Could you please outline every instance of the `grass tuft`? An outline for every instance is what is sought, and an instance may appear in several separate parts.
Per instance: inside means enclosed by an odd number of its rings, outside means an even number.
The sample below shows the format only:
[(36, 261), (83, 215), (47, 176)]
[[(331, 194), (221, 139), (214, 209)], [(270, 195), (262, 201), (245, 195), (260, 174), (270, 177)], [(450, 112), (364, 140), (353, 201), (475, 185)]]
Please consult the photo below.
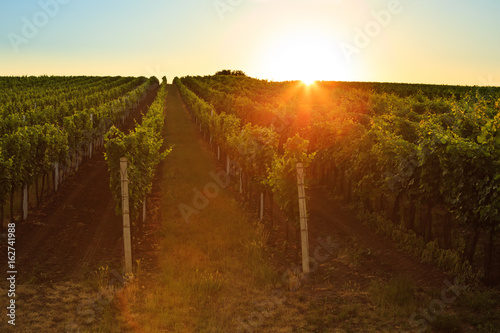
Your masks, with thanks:
[(371, 296), (372, 302), (384, 312), (393, 313), (402, 316), (406, 316), (417, 307), (417, 299), (415, 293), (416, 287), (412, 281), (404, 277), (399, 276), (391, 278), (387, 281), (383, 281), (377, 280), (372, 283), (369, 290)]

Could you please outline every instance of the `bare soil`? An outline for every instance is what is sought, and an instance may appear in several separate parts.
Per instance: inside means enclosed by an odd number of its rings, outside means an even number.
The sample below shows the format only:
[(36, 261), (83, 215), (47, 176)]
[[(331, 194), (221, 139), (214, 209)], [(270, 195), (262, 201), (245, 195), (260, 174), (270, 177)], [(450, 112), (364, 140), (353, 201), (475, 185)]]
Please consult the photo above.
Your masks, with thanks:
[(327, 237), (331, 237), (334, 247), (352, 249), (351, 267), (342, 264), (342, 255), (336, 257), (332, 256), (319, 266), (318, 273), (320, 274), (335, 267), (335, 280), (341, 283), (351, 281), (365, 287), (376, 277), (384, 279), (391, 277), (399, 276), (412, 280), (417, 287), (424, 288), (444, 286), (444, 281), (452, 279), (443, 271), (430, 264), (422, 263), (420, 259), (399, 251), (393, 241), (377, 234), (374, 228), (363, 224), (345, 208), (346, 204), (339, 199), (329, 198), (326, 192), (322, 189), (314, 189), (310, 191), (311, 198), (308, 209), (310, 214), (309, 236), (313, 258), (315, 248), (323, 248)]

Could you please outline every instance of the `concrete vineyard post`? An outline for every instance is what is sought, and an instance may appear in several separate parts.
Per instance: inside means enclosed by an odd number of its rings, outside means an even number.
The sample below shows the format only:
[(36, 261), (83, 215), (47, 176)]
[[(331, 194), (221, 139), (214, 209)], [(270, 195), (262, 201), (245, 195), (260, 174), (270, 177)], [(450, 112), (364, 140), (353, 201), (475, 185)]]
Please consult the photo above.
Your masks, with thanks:
[(123, 225), (124, 246), (125, 264), (125, 274), (132, 274), (132, 265), (131, 242), (130, 217), (129, 204), (128, 182), (127, 167), (127, 158), (125, 157), (120, 158), (121, 182), (122, 205)]
[(28, 216), (29, 197), (28, 196), (28, 187), (26, 184), (23, 189), (23, 220), (26, 220)]
[(301, 237), (302, 251), (302, 265), (304, 273), (310, 273), (309, 260), (308, 232), (307, 220), (306, 199), (305, 195), (304, 180), (304, 168), (303, 163), (297, 163), (296, 167), (297, 171), (298, 197), (299, 202), (300, 222)]

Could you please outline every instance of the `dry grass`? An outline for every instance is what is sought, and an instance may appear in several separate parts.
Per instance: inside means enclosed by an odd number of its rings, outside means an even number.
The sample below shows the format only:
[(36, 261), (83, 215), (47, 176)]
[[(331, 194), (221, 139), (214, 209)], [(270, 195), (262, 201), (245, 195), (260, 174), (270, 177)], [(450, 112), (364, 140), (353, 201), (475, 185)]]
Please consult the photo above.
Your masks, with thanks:
[[(38, 285), (22, 284), (16, 287), (16, 329), (4, 320), (0, 321), (0, 332), (78, 332), (93, 331), (93, 327), (98, 321), (102, 315), (104, 310), (112, 299), (112, 294), (110, 290), (102, 289), (97, 289), (87, 283), (59, 282), (59, 283)], [(2, 296), (6, 294), (6, 290), (0, 289)]]

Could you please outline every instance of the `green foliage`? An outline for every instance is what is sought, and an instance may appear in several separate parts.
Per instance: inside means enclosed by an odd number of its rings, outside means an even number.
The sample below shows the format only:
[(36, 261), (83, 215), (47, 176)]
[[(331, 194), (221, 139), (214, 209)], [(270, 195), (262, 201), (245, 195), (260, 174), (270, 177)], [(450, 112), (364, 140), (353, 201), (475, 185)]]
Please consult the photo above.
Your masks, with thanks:
[(170, 153), (171, 148), (161, 151), (163, 143), (162, 134), (164, 119), (164, 112), (166, 100), (166, 83), (165, 79), (160, 87), (156, 98), (143, 119), (141, 124), (128, 134), (125, 134), (115, 127), (112, 127), (105, 136), (106, 143), (105, 145), (106, 151), (105, 155), (110, 173), (110, 185), (116, 204), (116, 212), (121, 215), (121, 184), (120, 157), (126, 157), (128, 162), (129, 198), (131, 217), (135, 220), (138, 216), (144, 200), (151, 191), (152, 187), (152, 183), (157, 165)]
[(135, 107), (155, 81), (155, 79), (111, 77), (10, 77), (0, 79), (0, 85), (5, 85), (0, 101), (0, 204), (3, 204), (8, 193), (25, 185), (30, 185), (42, 176), (51, 171), (55, 162), (65, 165), (70, 163), (71, 154), (78, 154), (91, 140), (101, 136), (108, 128)]
[(208, 129), (217, 144), (228, 152), (252, 181), (264, 190), (266, 188), (272, 190), (278, 203), (284, 208), (290, 218), (298, 221), (298, 201), (296, 167), (297, 163), (302, 162), (306, 168), (314, 157), (314, 153), (307, 153), (309, 142), (299, 135), (289, 138), (283, 146), (284, 154), (280, 154), (280, 137), (273, 126), (267, 127), (257, 125), (248, 122), (241, 128), (241, 119), (232, 114), (228, 115), (218, 102), (219, 108), (215, 108), (184, 85), (184, 81), (188, 82), (197, 92), (201, 96), (206, 96), (210, 101), (214, 92), (205, 85), (189, 77), (183, 79), (175, 78), (174, 82), (178, 87), (184, 100), (197, 119), (199, 119), (203, 128), (205, 123), (204, 119), (208, 119)]
[(266, 186), (266, 171), (270, 168), (278, 146), (278, 135), (272, 129), (246, 124), (240, 132), (232, 133), (227, 136), (228, 144), (232, 156), (235, 156), (236, 161), (240, 165), (244, 172), (258, 184), (262, 186)]
[[(384, 233), (402, 240), (405, 248), (420, 255), (425, 251), (424, 258), (454, 272), (462, 271), (466, 276), (476, 276), (467, 262), (463, 263), (459, 252), (467, 246), (441, 252), (431, 244), (425, 245), (426, 241), (433, 240), (440, 229), (433, 220), (433, 211), (439, 210), (451, 217), (443, 233), (450, 237), (443, 240), (448, 248), (457, 242), (450, 241), (452, 228), (457, 225), (471, 232), (479, 230), (487, 232), (500, 230), (500, 141), (499, 88), (349, 82), (319, 82), (307, 89), (295, 82), (271, 82), (244, 77), (232, 76), (229, 70), (218, 75), (177, 79), (177, 83), (186, 102), (204, 129), (210, 132), (217, 143), (227, 151), (253, 180), (272, 189), (278, 202), (293, 216), (292, 206), (295, 200), (295, 181), (285, 149), (287, 141), (297, 135), (309, 142), (307, 151), (315, 153), (310, 169), (317, 182), (338, 190), (347, 198), (359, 198), (370, 210), (375, 198), (385, 198), (393, 207), (391, 219), (400, 224), (401, 206), (410, 203), (413, 216), (420, 216), (420, 221), (404, 219), (407, 226), (416, 229), (408, 232), (398, 226), (386, 226)], [(258, 167), (247, 160), (255, 156), (255, 138), (246, 132), (258, 127), (270, 129), (278, 136), (278, 144), (268, 143), (269, 149), (263, 149), (263, 158)], [(239, 117), (242, 133), (226, 133), (224, 127), (225, 117)], [(263, 183), (260, 176), (263, 165), (269, 170)], [(415, 213), (415, 207), (427, 209), (426, 213)], [(238, 126), (232, 126), (229, 131), (239, 131)], [(384, 214), (389, 213), (386, 205)]]
[(298, 223), (298, 218), (299, 214), (298, 209), (297, 172), (297, 163), (303, 163), (306, 169), (314, 158), (314, 153), (307, 154), (307, 150), (309, 142), (298, 135), (288, 139), (284, 147), (284, 154), (281, 156), (275, 155), (268, 172), (266, 183), (272, 190), (279, 205), (283, 208), (287, 215)]
[(442, 269), (450, 273), (451, 275), (459, 277), (462, 281), (466, 281), (469, 283), (476, 283), (479, 278), (479, 273), (473, 269), (469, 262), (463, 262), (460, 255), (456, 250), (440, 248), (436, 242), (432, 241), (426, 243), (422, 237), (417, 235), (413, 230), (408, 230), (401, 226), (396, 226), (390, 221), (376, 214), (363, 213), (359, 211), (358, 218), (366, 221), (371, 225), (375, 226), (378, 233), (393, 240), (398, 246), (398, 248), (416, 257), (420, 257), (423, 262), (433, 263)]
[(12, 159), (6, 160), (2, 148), (2, 141), (0, 141), (0, 205), (3, 205), (6, 199), (7, 195), (10, 191), (12, 185), (11, 181)]

